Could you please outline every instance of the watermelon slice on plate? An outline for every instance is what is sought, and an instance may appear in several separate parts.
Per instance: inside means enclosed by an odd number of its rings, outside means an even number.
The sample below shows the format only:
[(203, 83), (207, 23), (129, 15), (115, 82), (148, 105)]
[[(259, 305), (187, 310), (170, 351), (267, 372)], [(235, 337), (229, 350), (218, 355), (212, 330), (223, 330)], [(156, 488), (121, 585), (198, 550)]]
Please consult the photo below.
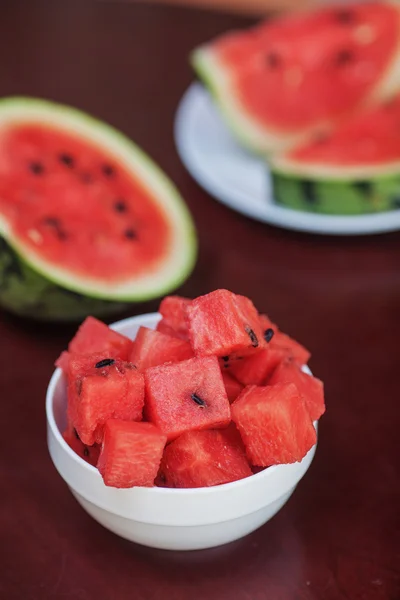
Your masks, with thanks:
[(389, 97), (400, 86), (400, 9), (394, 1), (376, 2), (360, 2), (352, 6), (340, 5), (269, 21), (248, 30), (228, 33), (196, 49), (191, 57), (195, 70), (211, 91), (228, 125), (241, 142), (254, 151), (263, 153), (289, 147), (331, 126), (369, 103)]
[(275, 201), (279, 204), (293, 209), (317, 213), (345, 215), (376, 213), (400, 208), (400, 139), (398, 133), (400, 118), (400, 94), (389, 100), (359, 114), (330, 133), (310, 142), (298, 146), (285, 153), (275, 155), (270, 160), (273, 180)]
[(88, 315), (106, 315), (121, 309), (129, 302), (146, 300), (163, 295), (178, 286), (189, 274), (194, 264), (196, 252), (196, 238), (192, 219), (177, 190), (160, 169), (129, 139), (111, 127), (75, 109), (41, 100), (25, 98), (9, 98), (0, 101), (0, 276), (2, 281), (0, 303), (16, 313), (46, 319), (80, 319)]

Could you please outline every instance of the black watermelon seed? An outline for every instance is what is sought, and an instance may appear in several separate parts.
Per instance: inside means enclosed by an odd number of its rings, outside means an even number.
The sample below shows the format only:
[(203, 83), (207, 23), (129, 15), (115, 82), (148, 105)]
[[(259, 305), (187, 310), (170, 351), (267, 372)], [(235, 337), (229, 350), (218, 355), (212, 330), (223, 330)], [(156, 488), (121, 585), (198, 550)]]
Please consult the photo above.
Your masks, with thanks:
[(116, 212), (123, 213), (127, 212), (128, 208), (127, 204), (126, 204), (125, 200), (121, 199), (117, 199), (114, 204), (114, 208)]
[(281, 65), (282, 61), (281, 57), (276, 52), (272, 51), (266, 55), (266, 62), (268, 66), (272, 69), (276, 69), (277, 68)]
[(336, 53), (334, 61), (337, 66), (345, 66), (352, 62), (354, 59), (354, 55), (352, 51), (348, 49), (343, 49), (341, 50), (340, 50)]
[(124, 235), (126, 238), (132, 240), (137, 238), (137, 236), (136, 232), (132, 229), (127, 229), (126, 231), (125, 229)]
[(228, 362), (229, 360), (229, 356), (223, 356), (221, 357), (223, 361)]
[(30, 163), (29, 167), (32, 173), (36, 175), (40, 175), (43, 174), (44, 170), (44, 168), (42, 164), (38, 162), (33, 162), (31, 163)]
[(61, 163), (70, 168), (72, 168), (75, 166), (75, 162), (73, 157), (69, 154), (65, 153), (61, 153), (58, 158)]
[(108, 164), (106, 164), (102, 166), (102, 170), (103, 174), (107, 177), (113, 177), (115, 174), (115, 170), (113, 166)]
[(231, 366), (227, 363), (226, 363), (222, 366), (225, 368), (229, 368)]
[(76, 391), (78, 396), (80, 396), (82, 389), (82, 379), (78, 379), (76, 382)]
[(253, 347), (258, 347), (259, 343), (256, 335), (252, 329), (250, 327), (246, 326), (245, 329), (246, 332), (249, 336)]
[(44, 225), (45, 225), (52, 228), (60, 240), (64, 240), (67, 239), (68, 235), (66, 233), (62, 228), (61, 222), (58, 218), (54, 217), (46, 217), (43, 221)]
[(76, 429), (74, 427), (73, 431), (76, 438), (76, 439), (80, 440), (80, 438)]
[(80, 178), (83, 183), (88, 184), (92, 183), (93, 181), (93, 176), (89, 173), (81, 173)]
[(195, 393), (191, 394), (191, 399), (198, 405), (203, 408), (207, 406), (206, 402)]
[(104, 359), (95, 364), (95, 368), (99, 369), (104, 367), (113, 365), (115, 363), (115, 359), (107, 358), (108, 359)]
[(353, 24), (355, 20), (355, 14), (353, 11), (344, 8), (344, 9), (337, 10), (335, 14), (335, 18), (339, 23), (344, 24)]
[(307, 204), (314, 205), (318, 202), (318, 198), (317, 196), (314, 182), (309, 180), (302, 180), (301, 183), (302, 193), (304, 197), (304, 199)]
[(373, 191), (373, 186), (372, 182), (368, 181), (357, 181), (353, 183), (354, 188), (356, 188), (358, 192), (367, 197), (371, 196)]
[(269, 328), (265, 330), (264, 334), (264, 338), (267, 343), (269, 343), (272, 339), (274, 335), (274, 330), (271, 328)]
[(85, 446), (84, 450), (83, 451), (84, 456), (88, 457), (89, 455), (89, 449)]

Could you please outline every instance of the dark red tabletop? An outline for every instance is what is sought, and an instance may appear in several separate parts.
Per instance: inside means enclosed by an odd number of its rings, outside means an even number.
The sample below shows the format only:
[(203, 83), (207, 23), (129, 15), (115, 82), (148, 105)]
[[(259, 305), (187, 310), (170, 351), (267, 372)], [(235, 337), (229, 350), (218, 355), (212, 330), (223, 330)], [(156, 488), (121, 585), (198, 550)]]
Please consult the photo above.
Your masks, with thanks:
[[(237, 543), (207, 551), (184, 553), (151, 550), (123, 541), (97, 524), (77, 504), (53, 466), (47, 452), (44, 407), (45, 390), (56, 358), (74, 332), (74, 326), (43, 325), (21, 320), (0, 311), (0, 379), (1, 403), (0, 470), (0, 599), (5, 600), (206, 600), (400, 600), (400, 440), (399, 355), (400, 321), (400, 234), (353, 238), (332, 238), (293, 233), (253, 222), (220, 205), (197, 186), (178, 160), (172, 135), (174, 113), (180, 98), (193, 78), (186, 59), (191, 48), (225, 29), (246, 24), (244, 19), (205, 12), (128, 3), (92, 2), (88, 0), (1, 2), (0, 35), (0, 95), (23, 94), (40, 96), (76, 105), (122, 129), (154, 157), (178, 185), (195, 217), (200, 239), (200, 254), (196, 270), (180, 292), (191, 297), (222, 286), (250, 296), (259, 308), (312, 350), (311, 368), (325, 382), (328, 411), (321, 421), (319, 445), (313, 465), (284, 509), (261, 529)], [(132, 307), (128, 315), (156, 310), (157, 302)]]

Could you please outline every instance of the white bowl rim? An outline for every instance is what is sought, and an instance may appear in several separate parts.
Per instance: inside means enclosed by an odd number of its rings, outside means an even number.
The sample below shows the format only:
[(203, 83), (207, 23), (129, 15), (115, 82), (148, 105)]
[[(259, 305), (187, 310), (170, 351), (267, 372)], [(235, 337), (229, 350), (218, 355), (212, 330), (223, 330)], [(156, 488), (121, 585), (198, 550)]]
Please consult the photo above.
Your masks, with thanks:
[[(206, 487), (190, 488), (171, 488), (154, 486), (152, 487), (141, 487), (141, 489), (153, 494), (164, 495), (191, 495), (194, 491), (196, 494), (209, 495), (215, 493), (220, 493), (221, 489), (229, 490), (241, 486), (246, 485), (250, 479), (259, 478), (267, 478), (273, 476), (277, 471), (289, 465), (285, 464), (275, 465), (265, 468), (258, 473), (254, 473), (247, 477), (228, 483)], [(71, 449), (64, 439), (55, 421), (53, 410), (53, 400), (56, 387), (63, 375), (61, 368), (57, 367), (53, 373), (48, 386), (46, 394), (46, 415), (47, 421), (55, 438), (64, 451), (76, 462), (78, 467), (86, 469), (95, 474), (102, 479), (98, 469), (85, 461)], [(110, 324), (109, 327), (119, 332), (124, 330), (125, 326), (142, 322), (144, 318), (158, 320), (162, 317), (158, 312), (153, 313), (147, 313), (126, 318), (122, 320)], [(135, 486), (131, 488), (126, 488), (120, 491), (124, 493), (130, 493), (141, 486)], [(303, 369), (310, 374), (312, 373), (307, 366)], [(314, 427), (318, 430), (318, 423), (314, 421)], [(316, 444), (308, 451), (311, 452), (315, 449)], [(300, 464), (300, 461), (294, 464)], [(307, 454), (302, 460), (306, 458)]]

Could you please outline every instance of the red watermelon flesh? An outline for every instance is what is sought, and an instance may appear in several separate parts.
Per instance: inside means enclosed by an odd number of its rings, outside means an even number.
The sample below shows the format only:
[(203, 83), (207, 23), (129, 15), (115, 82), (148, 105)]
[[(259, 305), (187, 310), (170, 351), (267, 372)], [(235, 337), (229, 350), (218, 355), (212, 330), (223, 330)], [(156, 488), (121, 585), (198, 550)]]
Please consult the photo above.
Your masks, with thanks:
[(400, 94), (396, 97), (356, 116), (350, 121), (342, 125), (330, 134), (319, 138), (296, 148), (285, 155), (285, 160), (292, 161), (301, 167), (302, 163), (309, 167), (315, 165), (329, 168), (336, 167), (340, 168), (355, 167), (381, 166), (388, 163), (398, 163), (400, 159), (400, 138), (398, 134), (398, 125), (400, 121)]
[(276, 464), (283, 464), (301, 461), (316, 442), (316, 433), (305, 403), (302, 397), (294, 384), (280, 384), (264, 387), (250, 386), (246, 388), (232, 405), (232, 418), (237, 426), (246, 448), (247, 456), (253, 465), (266, 467)]
[[(363, 2), (355, 5), (327, 7), (311, 13), (303, 13), (265, 23), (244, 32), (233, 32), (223, 36), (199, 51), (210, 54), (209, 76), (220, 95), (231, 93), (242, 111), (261, 125), (274, 131), (291, 133), (341, 118), (362, 104), (376, 89), (397, 53), (400, 36), (399, 11), (393, 2)], [(217, 73), (221, 76), (218, 82)]]
[(68, 376), (68, 416), (83, 443), (89, 445), (102, 442), (104, 423), (111, 418), (138, 421), (142, 419), (142, 414), (144, 403), (144, 382), (143, 375), (137, 372), (133, 364), (110, 358), (101, 353), (96, 353), (91, 355), (71, 355)]
[(73, 427), (69, 424), (66, 430), (63, 435), (63, 438), (73, 451), (85, 461), (93, 466), (96, 466), (100, 453), (100, 446), (96, 444), (89, 446), (85, 444), (81, 441), (77, 432)]
[(168, 253), (172, 237), (172, 226), (150, 192), (114, 155), (75, 133), (42, 123), (14, 123), (2, 131), (0, 150), (1, 161), (0, 174), (0, 213), (5, 216), (16, 237), (32, 255), (66, 273), (89, 280), (118, 284), (156, 269), (161, 257)]
[(109, 419), (106, 423), (104, 429), (104, 436), (101, 453), (98, 463), (98, 468), (103, 478), (105, 485), (120, 488), (130, 488), (134, 486), (152, 487), (158, 472), (167, 437), (161, 433), (153, 424), (144, 422), (125, 421), (116, 419)]
[(230, 407), (219, 366), (216, 356), (190, 359), (179, 363), (163, 365), (147, 369), (144, 374), (146, 387), (146, 414), (149, 420), (168, 436), (169, 441), (187, 431), (223, 427), (228, 425), (230, 421)]
[(243, 389), (243, 385), (227, 372), (222, 371), (222, 376), (225, 388), (228, 398), (229, 402), (232, 403), (237, 397)]
[(193, 357), (193, 352), (189, 343), (176, 337), (172, 337), (145, 327), (140, 327), (131, 353), (129, 359), (137, 368), (141, 372), (148, 368), (160, 365), (167, 362), (179, 362)]
[(238, 381), (245, 385), (263, 385), (278, 365), (288, 355), (285, 351), (278, 347), (270, 347), (255, 354), (240, 360), (230, 362), (229, 370)]
[(68, 352), (63, 352), (56, 362), (56, 366), (61, 367), (65, 373), (68, 369), (69, 353), (80, 354), (89, 354), (104, 351), (108, 357), (120, 359), (126, 361), (132, 351), (133, 343), (130, 339), (123, 335), (110, 329), (105, 323), (89, 315), (84, 321), (69, 344), (68, 348)]
[(162, 470), (168, 487), (191, 488), (208, 487), (227, 483), (250, 476), (252, 472), (242, 448), (232, 442), (222, 431), (210, 430), (206, 431), (192, 431), (186, 432), (166, 447), (162, 462)]
[(167, 296), (160, 302), (159, 311), (162, 316), (161, 320), (157, 326), (157, 330), (163, 333), (186, 340), (190, 339), (189, 338), (187, 316), (186, 311), (191, 301), (190, 299), (179, 296)]
[(323, 384), (320, 380), (305, 373), (301, 369), (297, 364), (290, 360), (283, 360), (277, 367), (271, 377), (267, 381), (268, 385), (274, 385), (280, 383), (294, 383), (304, 400), (311, 418), (314, 421), (319, 419), (325, 411), (324, 394)]
[(246, 297), (234, 294), (228, 290), (220, 289), (194, 299), (187, 308), (187, 313), (189, 325), (190, 340), (195, 354), (200, 356), (215, 355), (219, 357), (234, 357), (238, 355), (242, 356), (254, 353), (266, 346), (259, 320), (258, 312), (251, 301)]
[(298, 342), (279, 330), (278, 326), (271, 321), (267, 315), (263, 314), (260, 317), (260, 323), (264, 333), (264, 337), (268, 344), (268, 348), (280, 349), (285, 352), (286, 355), (291, 357), (301, 365), (307, 364), (311, 355), (307, 349)]

